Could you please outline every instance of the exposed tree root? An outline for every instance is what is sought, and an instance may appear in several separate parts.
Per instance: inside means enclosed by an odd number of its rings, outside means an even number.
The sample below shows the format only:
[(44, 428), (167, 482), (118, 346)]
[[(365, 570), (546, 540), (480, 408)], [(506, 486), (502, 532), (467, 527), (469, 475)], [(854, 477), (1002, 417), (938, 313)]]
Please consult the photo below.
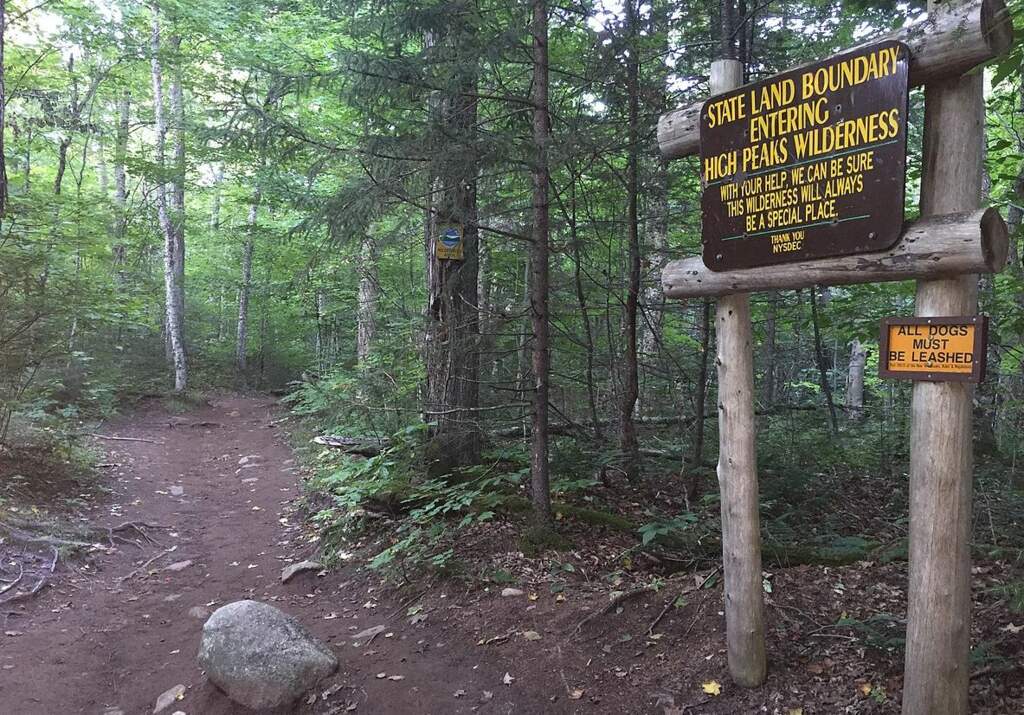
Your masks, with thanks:
[(21, 592), (16, 592), (11, 596), (0, 600), (0, 605), (6, 605), (33, 597), (48, 585), (50, 576), (54, 573), (59, 557), (59, 552), (57, 548), (51, 545), (52, 559), (34, 586), (29, 591)]
[(684, 589), (667, 600), (662, 610), (647, 628), (646, 633), (649, 636), (653, 635), (654, 630), (665, 616), (674, 603), (681, 597), (704, 588), (710, 580), (720, 572), (721, 567), (719, 566), (706, 576), (701, 583)]
[(632, 599), (654, 591), (655, 589), (650, 586), (644, 586), (632, 590), (621, 593), (612, 599), (602, 608), (589, 615), (577, 624), (577, 625), (569, 635), (567, 639), (571, 639), (590, 622), (610, 612), (623, 603)]
[(159, 553), (148, 560), (140, 566), (124, 576), (120, 577), (118, 580), (119, 583), (123, 583), (132, 578), (140, 572), (144, 572), (151, 564), (176, 550), (177, 546), (173, 546)]

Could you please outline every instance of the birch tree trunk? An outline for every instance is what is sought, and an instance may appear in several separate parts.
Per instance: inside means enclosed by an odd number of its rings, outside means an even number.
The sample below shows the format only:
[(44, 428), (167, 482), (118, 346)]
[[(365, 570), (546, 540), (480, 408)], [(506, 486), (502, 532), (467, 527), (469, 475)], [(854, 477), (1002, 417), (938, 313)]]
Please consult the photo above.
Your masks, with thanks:
[(162, 69), (160, 57), (161, 41), (158, 7), (154, 5), (151, 27), (151, 69), (154, 99), (154, 116), (156, 132), (156, 168), (160, 174), (155, 187), (159, 222), (164, 241), (165, 323), (170, 344), (175, 380), (175, 392), (181, 393), (187, 389), (188, 371), (184, 345), (182, 316), (179, 310), (178, 296), (182, 293), (179, 282), (180, 271), (179, 264), (183, 258), (178, 251), (178, 238), (169, 213), (167, 191), (163, 176), (166, 164), (166, 142), (167, 126), (164, 110)]
[(853, 421), (860, 421), (863, 416), (863, 408), (864, 386), (867, 351), (865, 346), (856, 339), (851, 343), (851, 353), (847, 378), (845, 400), (848, 417)]
[(358, 260), (358, 271), (359, 275), (357, 316), (357, 359), (360, 366), (364, 367), (372, 352), (377, 326), (377, 313), (380, 294), (376, 245), (368, 236), (364, 236), (360, 243), (360, 250)]
[[(174, 34), (169, 40), (173, 68), (170, 95), (171, 127), (173, 135), (173, 172), (171, 202), (171, 221), (174, 231), (176, 261), (175, 266), (175, 303), (183, 331), (185, 322), (185, 262), (186, 258), (185, 235), (186, 218), (185, 213), (185, 134), (180, 46), (181, 42), (180, 36)], [(184, 341), (181, 350), (185, 350)]]
[(215, 170), (214, 177), (214, 191), (211, 210), (209, 226), (211, 230), (216, 231), (220, 230), (220, 219), (222, 199), (222, 187), (224, 175), (224, 169), (223, 164), (218, 164)]
[(236, 338), (236, 370), (240, 375), (244, 375), (247, 369), (248, 326), (249, 308), (252, 284), (252, 271), (254, 247), (254, 237), (256, 225), (258, 208), (262, 196), (258, 187), (254, 192), (253, 199), (249, 209), (247, 223), (247, 235), (243, 247), (241, 271), (241, 281), (239, 293)]
[(315, 300), (316, 306), (317, 328), (315, 340), (316, 344), (317, 367), (321, 375), (326, 371), (329, 364), (329, 334), (328, 329), (329, 325), (327, 312), (328, 310), (327, 295), (322, 289), (316, 292)]
[(118, 277), (118, 283), (123, 287), (125, 280), (124, 265), (126, 261), (127, 205), (127, 185), (126, 164), (129, 135), (130, 107), (130, 93), (125, 89), (120, 95), (118, 101), (118, 121), (114, 151), (115, 216), (113, 258)]

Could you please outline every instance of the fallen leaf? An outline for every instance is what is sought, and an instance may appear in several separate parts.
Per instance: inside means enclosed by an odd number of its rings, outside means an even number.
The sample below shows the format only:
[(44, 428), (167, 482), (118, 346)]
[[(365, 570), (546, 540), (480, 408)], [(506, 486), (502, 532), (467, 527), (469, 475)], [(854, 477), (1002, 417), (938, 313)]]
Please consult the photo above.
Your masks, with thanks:
[(869, 683), (862, 683), (858, 686), (860, 691), (864, 696), (870, 695), (872, 690), (872, 685)]
[(787, 710), (787, 715), (803, 715), (803, 710), (801, 706), (796, 708), (791, 708)]
[(541, 639), (543, 637), (537, 632), (532, 630), (528, 630), (523, 633), (524, 638), (529, 641), (536, 641)]
[(705, 694), (715, 696), (719, 696), (721, 693), (721, 685), (717, 680), (713, 680), (702, 683), (702, 689)]

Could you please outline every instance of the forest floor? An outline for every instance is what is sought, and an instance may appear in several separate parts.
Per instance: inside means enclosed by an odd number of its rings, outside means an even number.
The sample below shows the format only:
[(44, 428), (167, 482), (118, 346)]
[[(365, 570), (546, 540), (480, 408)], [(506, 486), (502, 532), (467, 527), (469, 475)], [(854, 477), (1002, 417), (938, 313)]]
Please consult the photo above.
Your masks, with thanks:
[[(4, 622), (0, 653), (0, 709), (21, 715), (64, 713), (151, 713), (159, 695), (179, 684), (186, 690), (174, 709), (195, 715), (244, 712), (205, 680), (195, 661), (203, 620), (217, 606), (246, 597), (270, 602), (296, 617), (339, 654), (340, 671), (294, 710), (300, 713), (758, 713), (898, 713), (902, 658), (897, 643), (904, 604), (905, 565), (861, 563), (842, 567), (800, 566), (772, 571), (767, 602), (769, 677), (763, 688), (744, 690), (731, 686), (725, 661), (721, 582), (715, 569), (667, 576), (655, 592), (607, 579), (606, 560), (622, 535), (573, 540), (581, 545), (570, 553), (529, 560), (516, 550), (513, 524), (496, 522), (475, 549), (481, 563), (508, 575), (506, 582), (435, 578), (418, 580), (399, 591), (383, 587), (378, 575), (349, 566), (279, 582), (282, 567), (315, 554), (316, 538), (303, 523), (301, 470), (279, 427), (283, 411), (270, 398), (223, 396), (187, 413), (174, 413), (155, 401), (102, 428), (104, 457), (102, 488), (78, 489), (65, 518), (110, 528), (129, 521), (153, 525), (134, 538), (98, 544), (84, 556), (61, 558), (47, 586), (37, 596), (0, 609)], [(973, 641), (990, 655), (972, 674), (972, 713), (1024, 712), (1024, 636), (999, 589), (1007, 569), (996, 561), (975, 564)], [(566, 578), (550, 578), (559, 563)], [(53, 483), (48, 498), (63, 491)], [(509, 586), (522, 593), (501, 596)]]

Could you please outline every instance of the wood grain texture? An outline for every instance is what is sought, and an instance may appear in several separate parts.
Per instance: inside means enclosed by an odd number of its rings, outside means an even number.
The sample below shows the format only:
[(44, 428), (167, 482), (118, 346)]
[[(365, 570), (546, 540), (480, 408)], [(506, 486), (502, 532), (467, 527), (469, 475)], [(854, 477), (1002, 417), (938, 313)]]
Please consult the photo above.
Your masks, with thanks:
[[(969, 545), (972, 503), (973, 459), (972, 426), (973, 384), (914, 382), (911, 411), (909, 569), (907, 642), (902, 713), (906, 715), (967, 715), (968, 706), (971, 588)], [(981, 204), (984, 145), (984, 97), (982, 76), (978, 74), (927, 86), (921, 200), (922, 214), (971, 210)], [(970, 315), (977, 311), (977, 276), (968, 275), (918, 282), (915, 307), (917, 316)], [(931, 13), (953, 12), (929, 3)]]
[[(1011, 18), (1002, 0), (975, 0), (940, 13), (934, 13), (925, 20), (886, 36), (874, 39), (871, 43), (886, 39), (893, 39), (906, 43), (910, 51), (909, 81), (912, 87), (960, 76), (983, 62), (1004, 53), (1012, 45), (1013, 30)], [(699, 151), (699, 116), (706, 99), (694, 104), (671, 111), (661, 116), (658, 126), (658, 141), (662, 156), (668, 159), (676, 159), (695, 154)], [(712, 96), (728, 90), (712, 90)]]
[(662, 283), (666, 296), (674, 298), (727, 295), (732, 293), (801, 288), (817, 285), (839, 285), (954, 276), (966, 273), (993, 273), (1001, 271), (1005, 265), (1009, 245), (1007, 226), (995, 208), (963, 213), (923, 218), (906, 226), (899, 243), (889, 251), (714, 273), (705, 266), (700, 256), (670, 262), (662, 272)]
[[(749, 295), (739, 294), (720, 298), (716, 307), (717, 358), (719, 399), (719, 458), (717, 473), (720, 484), (727, 652), (730, 673), (734, 682), (745, 687), (755, 687), (763, 684), (766, 674), (766, 661), (763, 605), (758, 485), (756, 464), (752, 336)], [(742, 64), (734, 60), (718, 60), (711, 65), (712, 88), (723, 92), (742, 83)]]

